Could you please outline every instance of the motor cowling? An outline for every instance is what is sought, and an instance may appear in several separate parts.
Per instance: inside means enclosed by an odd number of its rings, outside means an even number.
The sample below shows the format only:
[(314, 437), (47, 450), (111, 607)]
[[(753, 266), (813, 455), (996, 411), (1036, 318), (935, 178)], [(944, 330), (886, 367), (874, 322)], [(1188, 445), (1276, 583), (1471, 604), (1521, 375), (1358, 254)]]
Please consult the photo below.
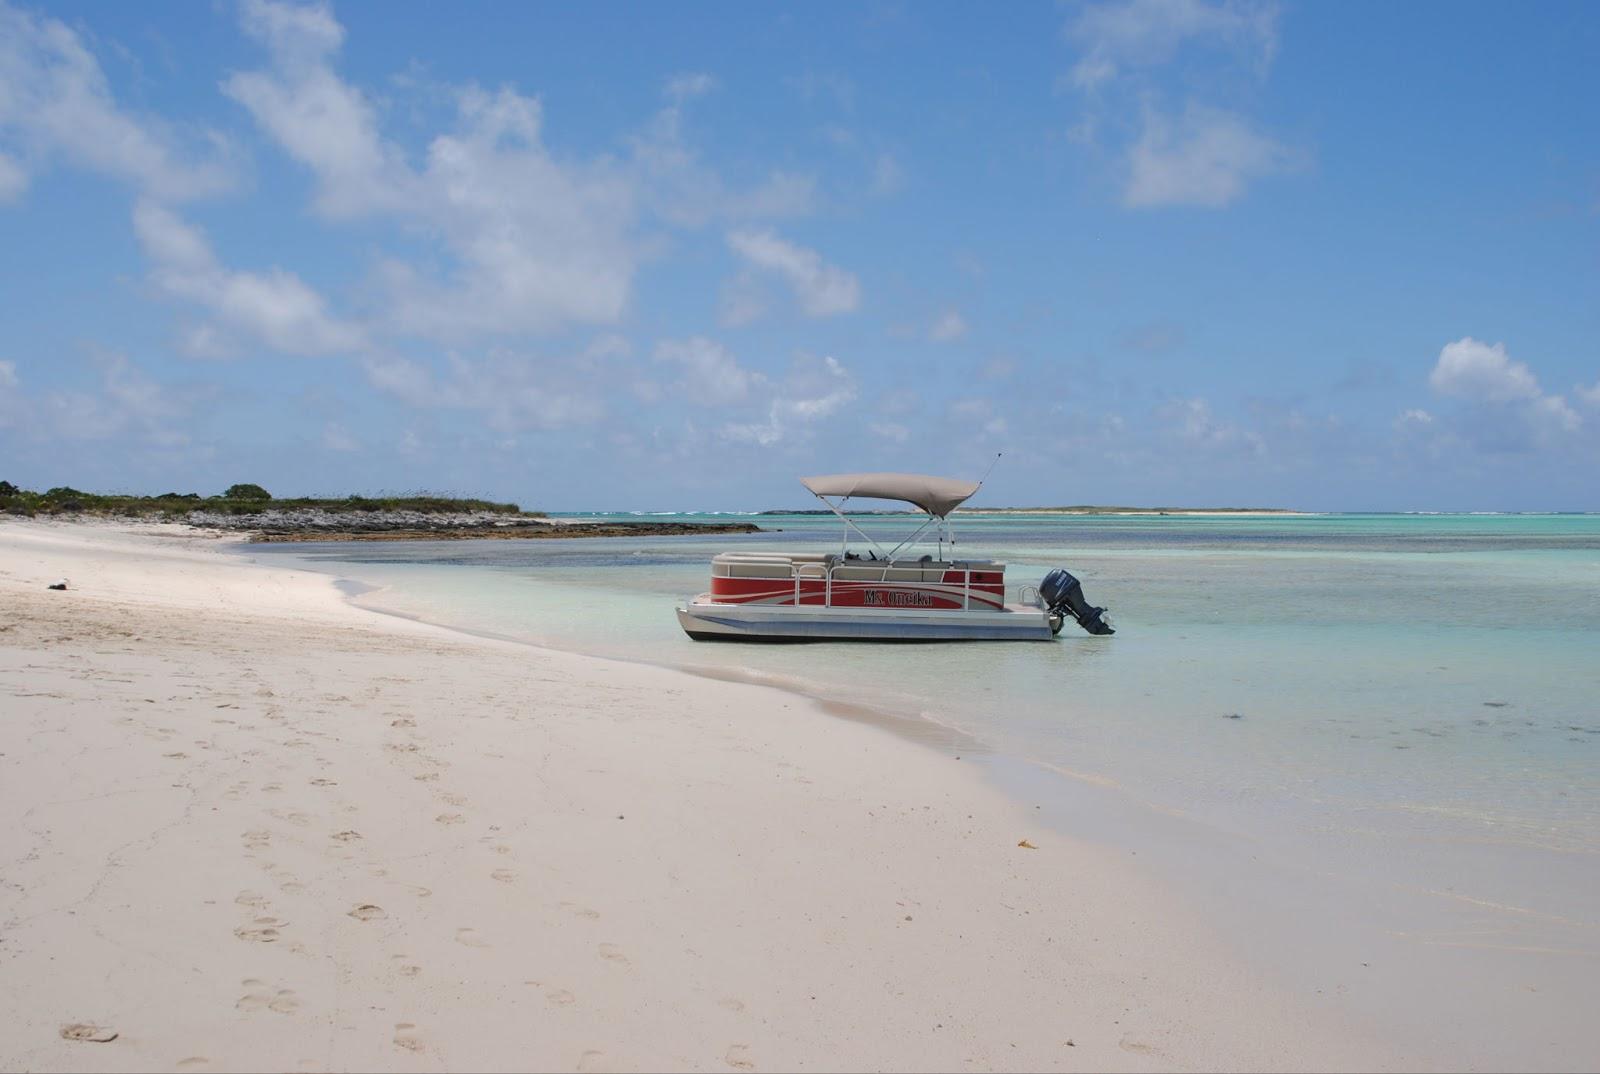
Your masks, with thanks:
[(1064, 617), (1069, 614), (1088, 633), (1099, 636), (1114, 634), (1114, 630), (1104, 618), (1105, 608), (1090, 605), (1084, 597), (1080, 581), (1065, 569), (1055, 569), (1046, 574), (1038, 587), (1041, 599), (1052, 615)]

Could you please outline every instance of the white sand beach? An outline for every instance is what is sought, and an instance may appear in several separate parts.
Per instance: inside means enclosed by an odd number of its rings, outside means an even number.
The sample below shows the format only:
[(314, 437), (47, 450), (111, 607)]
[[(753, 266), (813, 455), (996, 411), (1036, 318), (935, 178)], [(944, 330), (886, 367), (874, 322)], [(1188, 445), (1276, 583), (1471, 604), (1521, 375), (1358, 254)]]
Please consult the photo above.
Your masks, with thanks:
[(0, 853), (0, 1067), (9, 1070), (510, 1070), (1097, 1070), (1417, 1068), (1429, 1057), (1393, 1054), (1245, 970), (1174, 892), (1159, 890), (1124, 853), (1052, 832), (955, 757), (772, 689), (465, 636), (350, 606), (327, 577), (252, 565), (182, 528), (0, 522)]

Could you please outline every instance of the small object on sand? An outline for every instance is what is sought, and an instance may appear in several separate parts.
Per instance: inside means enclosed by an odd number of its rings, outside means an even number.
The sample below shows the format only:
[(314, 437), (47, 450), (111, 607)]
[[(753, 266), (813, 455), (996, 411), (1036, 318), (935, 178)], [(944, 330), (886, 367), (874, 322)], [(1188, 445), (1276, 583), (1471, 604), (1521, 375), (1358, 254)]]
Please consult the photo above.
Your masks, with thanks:
[(59, 1033), (63, 1039), (98, 1043), (106, 1043), (114, 1040), (119, 1036), (118, 1032), (112, 1029), (91, 1024), (75, 1023), (61, 1026)]
[(1033, 844), (1025, 839), (1018, 842), (1017, 846), (1021, 848), (1032, 849), (1039, 849)]
[(1499, 708), (1509, 707), (1509, 702), (1501, 700), (1492, 700), (1483, 702), (1484, 707)]
[(1242, 719), (1242, 714), (1237, 712), (1224, 713), (1224, 718), (1236, 720)]
[(64, 591), (69, 588), (69, 581), (65, 578), (61, 578), (46, 587), (50, 590)]

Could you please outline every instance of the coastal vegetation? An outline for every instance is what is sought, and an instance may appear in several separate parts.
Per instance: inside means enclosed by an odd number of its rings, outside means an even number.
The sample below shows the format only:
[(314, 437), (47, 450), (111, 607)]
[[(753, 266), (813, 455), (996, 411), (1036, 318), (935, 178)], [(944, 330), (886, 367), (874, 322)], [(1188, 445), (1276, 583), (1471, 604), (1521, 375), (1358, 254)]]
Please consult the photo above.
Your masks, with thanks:
[(114, 517), (180, 520), (195, 512), (225, 515), (258, 515), (266, 512), (313, 511), (336, 515), (352, 515), (403, 512), (431, 515), (460, 514), (489, 514), (529, 519), (545, 517), (543, 512), (525, 512), (516, 504), (422, 492), (371, 497), (355, 495), (336, 498), (275, 498), (259, 484), (236, 483), (219, 495), (203, 496), (195, 492), (169, 492), (154, 496), (92, 493), (61, 485), (42, 492), (22, 489), (8, 481), (0, 481), (0, 512), (31, 517), (81, 514)]

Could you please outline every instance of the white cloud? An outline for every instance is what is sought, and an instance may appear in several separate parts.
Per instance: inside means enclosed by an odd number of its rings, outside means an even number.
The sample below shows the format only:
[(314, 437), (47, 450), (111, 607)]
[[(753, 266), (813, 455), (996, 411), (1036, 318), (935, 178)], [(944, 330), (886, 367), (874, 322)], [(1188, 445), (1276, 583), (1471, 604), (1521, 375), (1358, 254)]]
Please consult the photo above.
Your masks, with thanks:
[(1600, 407), (1600, 380), (1592, 386), (1579, 386), (1575, 388), (1575, 394), (1588, 405)]
[(814, 175), (776, 170), (750, 189), (731, 189), (714, 170), (704, 164), (683, 135), (688, 103), (715, 88), (715, 80), (704, 74), (680, 76), (669, 81), (665, 91), (667, 103), (643, 130), (629, 139), (631, 154), (629, 174), (640, 190), (640, 198), (658, 216), (678, 226), (698, 227), (716, 219), (733, 221), (803, 215), (813, 210), (817, 183)]
[(194, 389), (176, 390), (149, 377), (123, 354), (97, 351), (92, 357), (99, 374), (97, 389), (57, 389), (34, 396), (25, 395), (14, 362), (0, 362), (0, 428), (15, 428), (34, 439), (43, 442), (123, 440), (127, 443), (163, 449), (183, 447), (191, 441), (185, 426), (197, 393)]
[[(321, 296), (294, 274), (277, 268), (264, 273), (228, 270), (218, 262), (204, 236), (167, 208), (142, 200), (134, 210), (134, 227), (142, 247), (154, 263), (150, 279), (165, 294), (202, 305), (226, 328), (283, 352), (305, 355), (347, 353), (364, 347), (362, 332), (330, 315)], [(192, 330), (188, 339), (203, 354), (206, 347), (221, 353), (228, 345), (213, 325)]]
[(38, 171), (58, 157), (80, 167), (129, 182), (151, 196), (177, 200), (216, 192), (232, 184), (224, 140), (210, 132), (198, 132), (189, 139), (197, 145), (186, 148), (177, 128), (156, 118), (131, 116), (116, 104), (100, 64), (72, 29), (59, 20), (31, 16), (0, 1), (0, 134), (16, 142), (0, 161), (0, 197), (16, 197), (26, 186), (29, 170)]
[[(1113, 147), (1127, 161), (1121, 200), (1130, 209), (1178, 205), (1222, 207), (1236, 200), (1254, 179), (1300, 167), (1306, 156), (1263, 133), (1242, 114), (1192, 100), (1176, 115), (1161, 102), (1169, 95), (1172, 81), (1213, 92), (1218, 81), (1212, 72), (1248, 63), (1263, 75), (1277, 50), (1277, 4), (1244, 0), (1119, 0), (1084, 6), (1066, 28), (1066, 37), (1080, 46), (1079, 60), (1065, 82), (1080, 91), (1082, 110), (1072, 128), (1072, 140), (1093, 148), (1108, 132), (1138, 131), (1131, 141)], [(1190, 46), (1221, 54), (1220, 65), (1175, 64), (1179, 53)], [(1156, 77), (1157, 68), (1172, 65), (1164, 80)]]
[(730, 248), (753, 267), (775, 273), (786, 280), (794, 291), (804, 311), (814, 318), (855, 311), (859, 303), (859, 285), (855, 275), (826, 263), (816, 251), (787, 242), (771, 231), (740, 230), (726, 236)]
[(931, 342), (950, 342), (965, 336), (969, 326), (957, 310), (948, 310), (939, 316), (929, 328), (928, 337)]
[(459, 410), (482, 414), (490, 428), (505, 434), (530, 429), (551, 430), (592, 424), (605, 416), (607, 409), (603, 394), (610, 385), (633, 380), (632, 370), (626, 368), (627, 345), (616, 337), (602, 336), (575, 355), (549, 356), (498, 347), (477, 358), (454, 353), (446, 355), (442, 374), (423, 362), (396, 355), (371, 356), (363, 361), (368, 380), (376, 387), (417, 408)]
[(1476, 401), (1503, 402), (1536, 398), (1542, 394), (1536, 378), (1524, 363), (1510, 359), (1503, 343), (1489, 345), (1468, 336), (1443, 347), (1429, 379), (1430, 386), (1440, 394)]
[(1539, 398), (1534, 404), (1534, 412), (1540, 419), (1552, 423), (1564, 432), (1576, 432), (1582, 425), (1582, 419), (1560, 395), (1547, 395)]
[(16, 200), (28, 186), (29, 177), (18, 162), (6, 154), (0, 152), (0, 202)]
[(1297, 168), (1301, 158), (1295, 151), (1251, 129), (1249, 123), (1238, 114), (1191, 103), (1175, 121), (1148, 108), (1145, 112), (1142, 132), (1129, 151), (1129, 172), (1123, 194), (1124, 205), (1137, 208), (1183, 205), (1221, 207), (1237, 199), (1252, 179)]
[(549, 331), (569, 323), (609, 323), (621, 316), (640, 254), (630, 236), (635, 200), (628, 181), (611, 162), (571, 163), (555, 160), (542, 143), (542, 104), (507, 87), (491, 93), (473, 86), (456, 92), (457, 126), (429, 142), (424, 166), (414, 169), (399, 146), (383, 138), (376, 109), (361, 91), (338, 76), (331, 63), (344, 34), (325, 7), (294, 8), (264, 0), (249, 0), (244, 9), (244, 28), (267, 46), (272, 61), (269, 70), (234, 74), (223, 89), (247, 109), (266, 132), (317, 177), (319, 210), (336, 219), (390, 214), (445, 246), (455, 263), (442, 279), (395, 259), (384, 262), (377, 276), (394, 329), (445, 339), (523, 331)]
[(910, 431), (903, 423), (870, 423), (868, 428), (871, 433), (881, 439), (898, 444), (903, 444), (909, 439)]
[(1416, 408), (1411, 408), (1403, 411), (1397, 420), (1396, 424), (1403, 427), (1410, 426), (1416, 426), (1423, 427), (1432, 425), (1435, 420), (1432, 414), (1425, 410)]
[(1488, 424), (1473, 419), (1463, 431), (1463, 436), (1492, 448), (1521, 448), (1546, 440), (1553, 433), (1575, 433), (1583, 426), (1583, 419), (1560, 394), (1545, 394), (1532, 370), (1523, 362), (1511, 359), (1503, 343), (1488, 344), (1468, 336), (1444, 346), (1429, 377), (1430, 388), (1439, 395), (1459, 399), (1481, 407), (1497, 408), (1504, 417)]
[(1277, 5), (1226, 0), (1212, 4), (1201, 0), (1122, 0), (1085, 6), (1066, 30), (1067, 36), (1083, 45), (1084, 55), (1072, 70), (1071, 81), (1080, 89), (1091, 90), (1102, 86), (1125, 69), (1157, 66), (1169, 62), (1185, 42), (1197, 41), (1235, 50), (1253, 57), (1263, 66), (1271, 61), (1277, 45)]
[(0, 360), (0, 429), (11, 427), (21, 419), (24, 413), (24, 405), (21, 395), (21, 383), (16, 371), (15, 363), (8, 360)]
[(1163, 408), (1161, 414), (1168, 420), (1180, 439), (1198, 447), (1241, 451), (1257, 456), (1266, 455), (1266, 444), (1259, 434), (1216, 417), (1208, 401), (1201, 397), (1175, 400)]
[(722, 427), (721, 434), (725, 439), (765, 446), (808, 434), (810, 426), (835, 415), (856, 398), (855, 378), (833, 357), (818, 359), (798, 358), (788, 377), (768, 403), (765, 420), (742, 423), (730, 423)]
[(898, 191), (905, 185), (904, 171), (896, 157), (887, 152), (880, 152), (874, 162), (872, 188), (874, 193), (880, 195), (889, 195)]
[(720, 344), (704, 337), (694, 337), (683, 341), (663, 341), (657, 346), (654, 356), (657, 362), (675, 364), (680, 370), (678, 388), (692, 403), (703, 406), (724, 406), (743, 402), (766, 381), (762, 374), (741, 368), (733, 354)]
[(668, 80), (665, 91), (667, 96), (674, 101), (681, 102), (707, 94), (717, 86), (714, 76), (704, 72), (694, 72), (677, 75)]

